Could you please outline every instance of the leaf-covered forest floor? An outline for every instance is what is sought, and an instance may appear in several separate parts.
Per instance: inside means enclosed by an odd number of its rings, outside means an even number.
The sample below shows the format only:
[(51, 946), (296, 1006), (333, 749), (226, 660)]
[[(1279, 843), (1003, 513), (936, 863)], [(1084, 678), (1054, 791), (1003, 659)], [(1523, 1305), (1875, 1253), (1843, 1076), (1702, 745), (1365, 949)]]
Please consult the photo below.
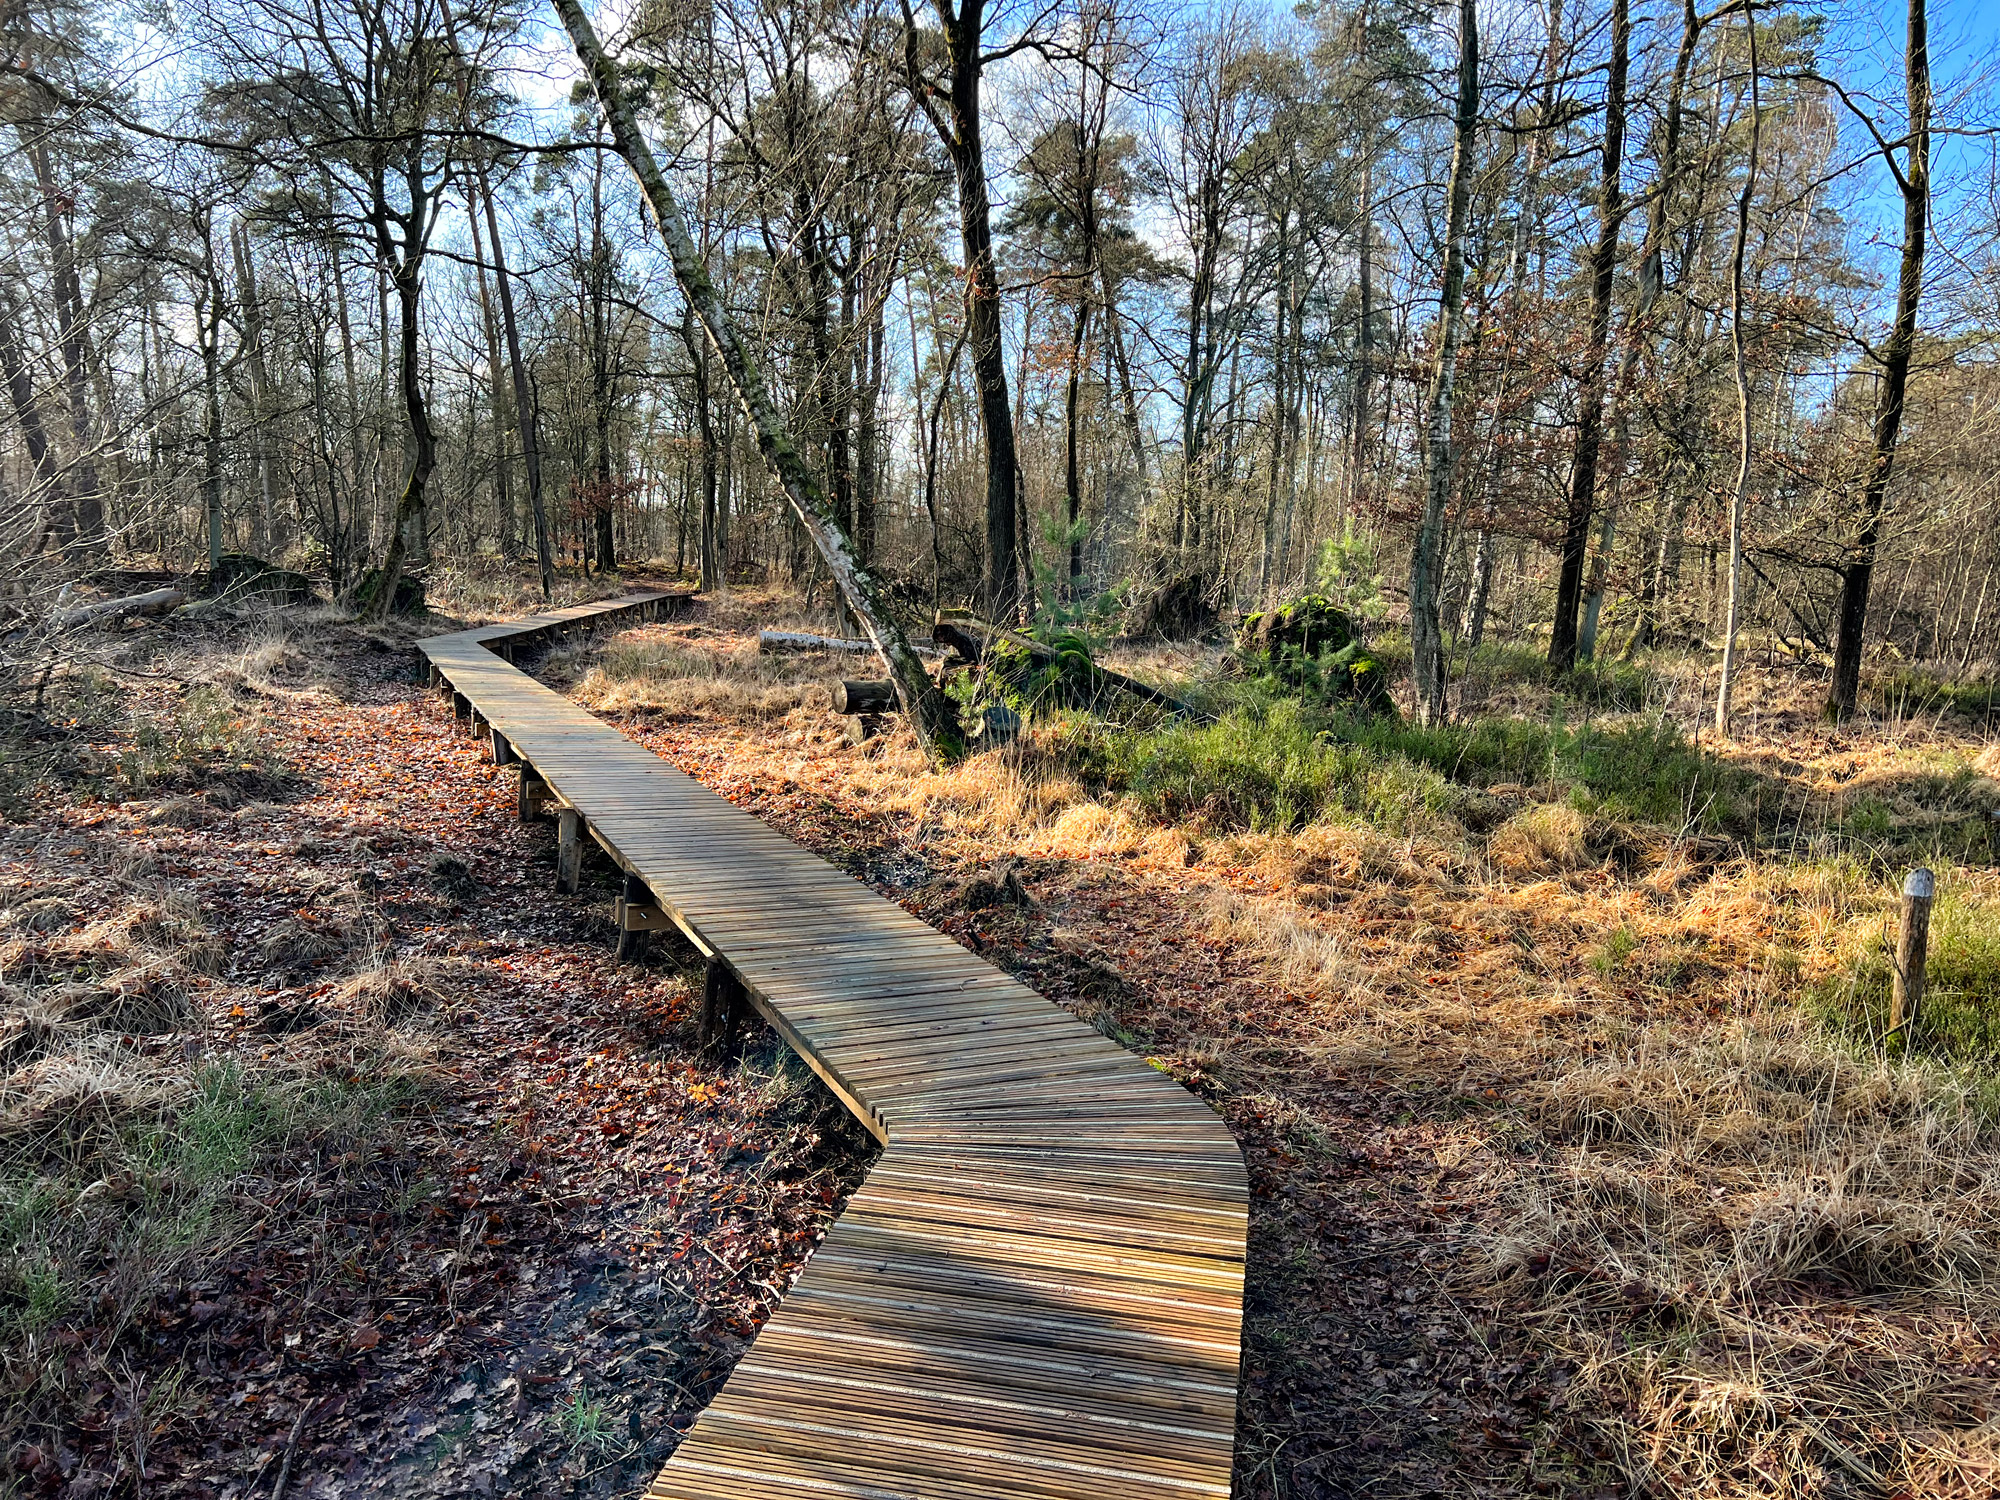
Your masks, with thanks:
[(635, 1494), (693, 1419), (862, 1173), (873, 1147), (804, 1068), (761, 1036), (719, 1071), (694, 1059), (689, 955), (661, 943), (637, 966), (612, 960), (608, 877), (575, 898), (553, 896), (550, 835), (516, 820), (511, 786), (416, 683), (406, 638), (297, 615), (221, 625), (158, 627), (91, 644), (100, 663), (52, 699), (40, 734), (9, 746), (10, 816), (0, 847), (0, 1495), (251, 1497), (359, 1495)]
[[(1783, 670), (1752, 675), (1731, 759), (1778, 808), (1777, 840), (1646, 824), (1547, 775), (1446, 787), (1391, 756), (1374, 765), (1360, 809), (1252, 826), (1215, 811), (1177, 814), (1111, 783), (1060, 724), (938, 775), (902, 733), (851, 747), (827, 695), (848, 660), (757, 655), (757, 628), (814, 623), (790, 597), (742, 589), (675, 620), (557, 650), (538, 670), (633, 736), (1173, 1073), (1222, 1111), (1244, 1146), (1254, 1189), (1238, 1495), (1986, 1495), (2000, 1478), (2000, 1156), (1989, 1076), (1966, 1056), (1987, 996), (2000, 1008), (2000, 879), (1961, 834), (2000, 802), (1990, 737), (1944, 715), (1826, 731)], [(549, 830), (516, 823), (509, 785), (414, 682), (407, 639), (297, 612), (216, 625), (137, 627), (107, 643), (8, 752), (0, 904), (0, 1341), (7, 1431), (0, 1494), (269, 1496), (291, 1453), (287, 1494), (636, 1494), (867, 1168), (867, 1141), (766, 1036), (718, 1072), (693, 1060), (690, 978), (666, 944), (636, 968), (611, 962), (608, 888), (555, 898)], [(1957, 1051), (1888, 1064), (1859, 1040), (1881, 984), (1880, 933), (1902, 865), (1924, 856), (1944, 877), (1940, 949)], [(1496, 673), (1466, 697), (1528, 721), (1572, 712), (1524, 674)], [(1119, 663), (1165, 681), (1212, 671), (1214, 654), (1152, 648)], [(1649, 708), (1700, 698), (1698, 675), (1662, 668)], [(452, 601), (466, 618), (517, 611), (499, 594)]]

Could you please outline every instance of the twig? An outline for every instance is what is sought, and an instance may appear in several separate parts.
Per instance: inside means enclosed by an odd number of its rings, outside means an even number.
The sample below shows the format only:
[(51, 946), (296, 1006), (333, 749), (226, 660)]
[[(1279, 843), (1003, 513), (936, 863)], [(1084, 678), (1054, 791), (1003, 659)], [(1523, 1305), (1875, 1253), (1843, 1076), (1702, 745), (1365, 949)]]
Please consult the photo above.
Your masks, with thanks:
[(317, 1403), (308, 1401), (300, 1410), (294, 1422), (287, 1440), (278, 1474), (272, 1493), (271, 1500), (283, 1500), (290, 1481), (295, 1453), (307, 1420)]

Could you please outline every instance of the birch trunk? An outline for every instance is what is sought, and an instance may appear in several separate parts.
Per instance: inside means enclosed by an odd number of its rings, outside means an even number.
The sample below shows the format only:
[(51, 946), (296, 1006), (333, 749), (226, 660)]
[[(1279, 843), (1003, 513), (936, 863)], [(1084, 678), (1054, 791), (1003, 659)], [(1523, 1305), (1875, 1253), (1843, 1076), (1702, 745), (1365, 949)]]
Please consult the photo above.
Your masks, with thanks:
[(1757, 172), (1761, 133), (1756, 11), (1748, 10), (1745, 16), (1749, 47), (1751, 127), (1746, 177), (1738, 203), (1731, 269), (1731, 337), (1739, 421), (1739, 465), (1729, 508), (1729, 554), (1723, 654), (1716, 709), (1717, 732), (1726, 738), (1730, 732), (1731, 704), (1734, 683), (1743, 555), (1743, 518), (1751, 456), (1750, 394), (1743, 320), (1743, 275), (1751, 206)]
[(1451, 163), (1438, 348), (1428, 400), (1425, 507), (1412, 558), (1409, 588), (1414, 670), (1420, 719), (1427, 725), (1443, 722), (1447, 712), (1447, 682), (1438, 594), (1444, 559), (1443, 539), (1454, 466), (1452, 423), (1456, 360), (1461, 335), (1465, 272), (1465, 235), (1469, 208), (1479, 100), (1479, 47), (1475, 0), (1460, 0), (1461, 31), (1455, 142)]
[(893, 619), (877, 581), (861, 564), (819, 484), (793, 442), (768, 393), (767, 386), (709, 276), (669, 186), (639, 128), (615, 70), (577, 0), (554, 0), (555, 7), (590, 77), (618, 151), (633, 172), (659, 226), (680, 288), (702, 325), (756, 435), (758, 446), (844, 597), (887, 662), (907, 716), (925, 750), (934, 761), (948, 761), (963, 753), (964, 743), (954, 709), (931, 680), (901, 626)]

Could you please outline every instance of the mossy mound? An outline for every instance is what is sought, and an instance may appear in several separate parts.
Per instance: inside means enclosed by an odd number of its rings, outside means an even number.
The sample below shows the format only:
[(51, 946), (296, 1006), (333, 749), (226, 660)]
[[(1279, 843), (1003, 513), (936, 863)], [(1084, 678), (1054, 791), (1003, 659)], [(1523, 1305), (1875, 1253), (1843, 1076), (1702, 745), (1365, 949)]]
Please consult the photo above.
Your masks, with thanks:
[(241, 553), (224, 553), (210, 573), (207, 591), (212, 595), (236, 598), (257, 597), (284, 604), (310, 604), (318, 597), (311, 579), (303, 574), (274, 565), (252, 555)]
[[(391, 613), (410, 614), (422, 612), (426, 607), (426, 596), (424, 582), (406, 572), (398, 578)], [(374, 608), (382, 587), (382, 571), (378, 568), (370, 568), (363, 576), (354, 592), (355, 607), (365, 614)]]
[(1237, 655), (1253, 674), (1266, 677), (1286, 693), (1353, 703), (1375, 708), (1387, 705), (1386, 672), (1357, 634), (1350, 616), (1323, 595), (1309, 593), (1274, 609), (1247, 614), (1237, 631)]

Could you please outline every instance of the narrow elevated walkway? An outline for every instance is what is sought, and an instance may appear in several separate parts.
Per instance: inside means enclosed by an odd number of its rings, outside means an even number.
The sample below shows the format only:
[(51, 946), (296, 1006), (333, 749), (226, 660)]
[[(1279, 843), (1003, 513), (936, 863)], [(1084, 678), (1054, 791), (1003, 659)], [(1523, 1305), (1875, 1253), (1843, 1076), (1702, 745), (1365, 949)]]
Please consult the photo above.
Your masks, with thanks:
[(997, 1500), (1229, 1495), (1236, 1407), (1247, 1196), (1242, 1158), (1220, 1118), (1176, 1083), (884, 898), (807, 852), (495, 655), (572, 627), (644, 617), (663, 599), (651, 594), (433, 638), (419, 648), (461, 709), (494, 732), (496, 757), (521, 761), (524, 806), (544, 792), (626, 871), (628, 910), (661, 913), (742, 984), (753, 1004), (888, 1148), (782, 1304), (646, 1494), (659, 1500), (803, 1500)]

